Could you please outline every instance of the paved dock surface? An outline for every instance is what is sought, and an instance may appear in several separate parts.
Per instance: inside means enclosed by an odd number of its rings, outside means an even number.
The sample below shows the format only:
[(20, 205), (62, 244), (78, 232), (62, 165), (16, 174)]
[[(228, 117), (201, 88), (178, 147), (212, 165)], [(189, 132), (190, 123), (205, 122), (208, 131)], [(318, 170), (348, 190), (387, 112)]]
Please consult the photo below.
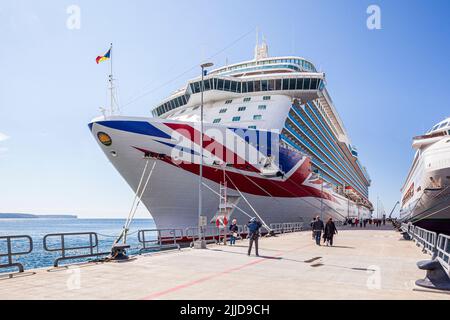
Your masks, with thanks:
[(416, 267), (416, 261), (430, 259), (411, 241), (402, 240), (400, 234), (393, 230), (381, 230), (372, 228), (371, 230), (351, 229), (341, 230), (335, 239), (335, 247), (318, 246), (312, 241), (310, 232), (292, 233), (260, 240), (260, 257), (246, 256), (247, 241), (238, 241), (235, 246), (211, 245), (206, 250), (186, 249), (139, 256), (133, 261), (122, 263), (94, 263), (55, 269), (40, 269), (10, 278), (0, 275), (0, 299), (218, 299), (222, 300), (257, 299), (450, 299), (450, 293), (426, 289), (415, 286), (414, 282), (426, 274)]

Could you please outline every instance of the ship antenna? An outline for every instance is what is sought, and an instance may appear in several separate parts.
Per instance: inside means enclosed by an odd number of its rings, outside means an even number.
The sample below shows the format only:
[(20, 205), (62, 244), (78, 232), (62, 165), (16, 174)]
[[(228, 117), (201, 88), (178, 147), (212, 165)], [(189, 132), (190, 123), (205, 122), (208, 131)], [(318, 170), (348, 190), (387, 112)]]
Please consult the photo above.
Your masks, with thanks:
[(259, 29), (260, 28), (256, 27), (256, 43), (254, 53), (254, 59), (257, 60), (258, 60), (259, 43)]
[[(109, 80), (110, 100), (110, 113), (111, 115), (115, 115), (117, 110), (118, 111), (119, 111), (118, 106), (115, 102), (115, 93), (114, 80), (115, 80), (113, 76), (113, 55), (112, 53), (113, 45), (111, 42), (110, 47), (110, 69)], [(117, 105), (117, 109), (115, 106), (115, 103)]]

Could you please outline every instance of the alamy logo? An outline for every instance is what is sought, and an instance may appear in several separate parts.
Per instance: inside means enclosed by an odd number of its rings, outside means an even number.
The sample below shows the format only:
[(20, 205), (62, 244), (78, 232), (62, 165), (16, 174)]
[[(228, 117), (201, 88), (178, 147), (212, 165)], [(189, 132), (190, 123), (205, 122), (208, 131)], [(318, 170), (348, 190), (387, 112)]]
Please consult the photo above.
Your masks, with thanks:
[(80, 268), (76, 267), (72, 269), (69, 269), (66, 271), (69, 276), (66, 282), (67, 289), (70, 290), (77, 290), (81, 288), (81, 272)]
[(81, 27), (81, 10), (79, 6), (77, 5), (71, 5), (67, 7), (66, 12), (69, 15), (66, 21), (66, 27), (70, 30), (79, 30)]
[(366, 11), (369, 16), (367, 19), (366, 24), (368, 29), (371, 30), (380, 30), (381, 28), (381, 10), (379, 6), (377, 5), (372, 5), (368, 6), (367, 11)]

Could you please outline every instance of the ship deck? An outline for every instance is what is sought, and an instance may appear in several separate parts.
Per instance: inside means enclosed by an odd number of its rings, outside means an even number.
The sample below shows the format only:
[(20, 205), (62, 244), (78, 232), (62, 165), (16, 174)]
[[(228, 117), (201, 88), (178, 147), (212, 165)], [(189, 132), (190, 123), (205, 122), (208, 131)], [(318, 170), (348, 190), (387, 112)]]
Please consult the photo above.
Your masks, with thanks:
[(450, 299), (450, 293), (417, 287), (413, 282), (425, 276), (425, 272), (417, 268), (416, 261), (430, 259), (413, 242), (404, 240), (399, 233), (387, 227), (376, 230), (373, 226), (369, 229), (342, 229), (335, 238), (335, 247), (318, 246), (312, 241), (310, 232), (306, 231), (260, 239), (260, 257), (246, 256), (247, 241), (238, 241), (236, 246), (211, 245), (205, 250), (186, 248), (181, 250), (169, 251), (138, 256), (131, 261), (119, 263), (91, 263), (54, 269), (41, 269), (28, 271), (10, 278), (0, 274), (0, 299), (190, 299), (216, 299), (227, 300), (250, 299), (401, 299)]

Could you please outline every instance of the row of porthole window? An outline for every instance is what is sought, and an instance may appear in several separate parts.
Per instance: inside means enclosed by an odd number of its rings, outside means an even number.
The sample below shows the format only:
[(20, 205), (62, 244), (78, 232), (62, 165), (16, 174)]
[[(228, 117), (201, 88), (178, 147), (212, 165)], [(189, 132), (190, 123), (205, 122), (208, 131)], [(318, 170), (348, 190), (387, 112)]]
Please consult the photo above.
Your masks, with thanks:
[[(237, 122), (241, 121), (241, 116), (235, 116), (232, 118), (232, 122)], [(254, 115), (253, 118), (253, 120), (262, 120), (262, 115)], [(221, 118), (217, 118), (213, 120), (213, 123), (217, 124), (221, 122)]]
[[(248, 108), (245, 106), (241, 106), (243, 107), (239, 107), (237, 111), (240, 112), (242, 112), (246, 110)], [(219, 114), (223, 114), (227, 112), (228, 109), (227, 108), (223, 108), (219, 110)], [(259, 105), (258, 108), (258, 110), (266, 110), (267, 108), (267, 106), (265, 105)]]
[[(266, 101), (270, 100), (271, 98), (271, 96), (263, 96), (263, 100)], [(251, 101), (251, 97), (246, 97), (242, 100), (245, 102), (247, 102)], [(231, 99), (230, 100), (226, 100), (225, 103), (226, 104), (230, 104), (234, 101)]]

